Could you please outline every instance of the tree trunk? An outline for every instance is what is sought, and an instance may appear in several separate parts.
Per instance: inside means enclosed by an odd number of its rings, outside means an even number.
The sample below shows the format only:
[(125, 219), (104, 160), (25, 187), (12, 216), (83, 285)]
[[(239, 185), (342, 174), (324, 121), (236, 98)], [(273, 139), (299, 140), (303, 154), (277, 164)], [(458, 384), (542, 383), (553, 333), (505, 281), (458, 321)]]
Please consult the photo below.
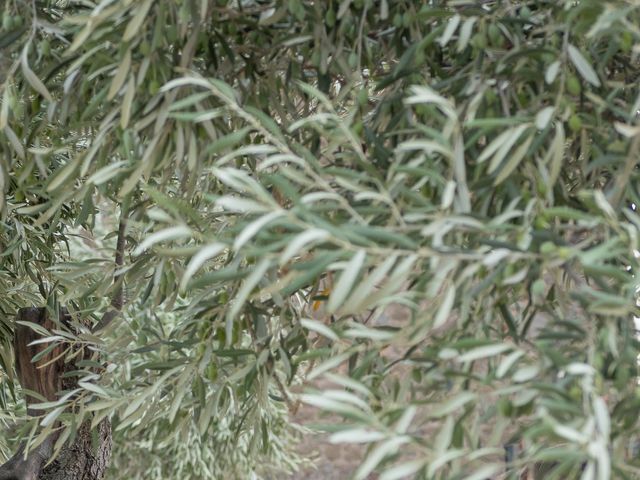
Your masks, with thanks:
[[(0, 467), (0, 480), (98, 480), (103, 478), (110, 459), (112, 442), (110, 421), (106, 419), (98, 424), (94, 433), (90, 428), (90, 421), (84, 422), (78, 430), (74, 440), (64, 446), (57, 457), (48, 465), (57, 437), (56, 433), (50, 436), (25, 457), (23, 444), (11, 459)], [(61, 379), (65, 370), (75, 369), (74, 365), (65, 365), (62, 359), (51, 361), (61, 354), (59, 347), (54, 349), (36, 362), (32, 364), (32, 358), (47, 347), (47, 344), (28, 345), (39, 337), (34, 330), (26, 326), (16, 325), (14, 341), (14, 348), (18, 378), (23, 388), (37, 392), (49, 400), (55, 400), (58, 391), (74, 388), (76, 380), (73, 376)], [(33, 323), (50, 330), (55, 324), (48, 318), (46, 308), (25, 308), (18, 312), (17, 319)], [(29, 407), (32, 399), (27, 395), (27, 410), (29, 415), (38, 415), (37, 411)], [(62, 320), (68, 316), (65, 311), (60, 313)]]

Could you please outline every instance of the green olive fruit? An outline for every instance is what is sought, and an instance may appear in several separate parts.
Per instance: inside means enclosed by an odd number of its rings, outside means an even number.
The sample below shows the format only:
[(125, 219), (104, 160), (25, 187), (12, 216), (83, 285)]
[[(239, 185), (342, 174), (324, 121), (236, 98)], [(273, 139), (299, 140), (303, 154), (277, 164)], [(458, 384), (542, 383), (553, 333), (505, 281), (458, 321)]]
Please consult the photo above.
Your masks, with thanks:
[(140, 43), (139, 49), (142, 54), (146, 56), (151, 52), (151, 46), (148, 40), (145, 40)]
[(570, 388), (570, 389), (568, 393), (571, 398), (576, 401), (581, 401), (582, 399), (582, 390), (579, 386), (575, 385)]
[(218, 369), (217, 364), (212, 362), (208, 365), (206, 374), (209, 381), (214, 382), (217, 380), (218, 376)]
[(176, 42), (178, 38), (178, 31), (176, 26), (168, 26), (165, 31), (166, 37), (169, 43), (171, 44)]
[(194, 379), (192, 383), (192, 393), (194, 397), (195, 398), (201, 400), (199, 399), (204, 399), (205, 395), (205, 387), (204, 383), (199, 375), (197, 375)]
[(24, 104), (21, 102), (17, 102), (12, 110), (14, 116), (19, 119), (23, 117), (24, 111)]
[(545, 254), (549, 254), (554, 253), (557, 249), (557, 247), (553, 242), (547, 241), (540, 245), (540, 253)]
[(543, 279), (536, 279), (531, 286), (531, 293), (533, 296), (542, 297), (544, 294), (546, 289), (546, 285)]
[(241, 330), (240, 324), (238, 322), (234, 322), (232, 330), (232, 344), (236, 344), (240, 338)]
[(366, 106), (368, 102), (368, 94), (367, 90), (364, 88), (358, 92), (357, 99), (358, 105), (362, 106)]
[(481, 50), (486, 48), (488, 44), (487, 43), (487, 38), (485, 34), (481, 32), (477, 32), (472, 38), (470, 42), (472, 46), (476, 48)]
[(336, 21), (336, 15), (335, 11), (331, 8), (330, 8), (325, 15), (325, 25), (330, 28), (331, 28), (335, 25)]
[(318, 50), (314, 50), (312, 54), (310, 59), (310, 63), (315, 66), (319, 66), (320, 62), (320, 53)]
[(512, 402), (508, 399), (504, 398), (500, 398), (497, 403), (497, 408), (500, 414), (505, 417), (510, 417), (513, 413), (514, 408)]
[(224, 345), (226, 341), (226, 333), (224, 328), (220, 327), (216, 329), (216, 338), (218, 342), (222, 345)]
[(405, 12), (402, 17), (402, 26), (406, 28), (410, 26), (412, 18), (409, 12)]
[(2, 28), (5, 30), (11, 30), (13, 27), (13, 17), (7, 13), (6, 12), (3, 16), (2, 23)]
[(566, 82), (566, 86), (568, 93), (569, 93), (573, 95), (579, 95), (581, 91), (581, 85), (579, 79), (574, 75), (569, 75)]
[(39, 42), (38, 49), (43, 56), (45, 56), (49, 55), (50, 51), (50, 44), (48, 40), (44, 39)]
[(488, 28), (488, 35), (492, 45), (498, 45), (500, 42), (502, 38), (502, 33), (499, 27), (495, 24), (491, 24)]
[(153, 80), (149, 83), (148, 88), (148, 90), (151, 95), (153, 95), (157, 94), (160, 88), (160, 84), (157, 80)]
[(582, 122), (580, 118), (577, 114), (574, 114), (569, 118), (568, 125), (571, 131), (575, 132), (579, 132), (581, 130), (582, 126)]
[(623, 52), (627, 53), (631, 51), (633, 44), (633, 38), (630, 32), (625, 30), (621, 33), (620, 40), (620, 48)]
[(532, 13), (529, 7), (525, 5), (526, 6), (521, 7), (519, 13), (520, 17), (524, 19), (528, 19), (530, 18)]
[(363, 122), (360, 120), (353, 124), (351, 128), (355, 135), (359, 136), (362, 134), (363, 130)]
[(356, 68), (357, 66), (358, 61), (358, 57), (356, 53), (355, 52), (351, 52), (348, 57), (348, 65), (352, 68)]
[(18, 100), (12, 89), (9, 90), (9, 94), (8, 101), (9, 109), (13, 111), (17, 108), (18, 102)]
[[(534, 222), (534, 225), (536, 229), (541, 230), (546, 230), (550, 228), (550, 224), (549, 223), (545, 218), (541, 216), (537, 216)], [(544, 189), (540, 188), (539, 189), (539, 193), (543, 196), (546, 192), (546, 185)], [(540, 185), (543, 183), (541, 182), (538, 184)]]

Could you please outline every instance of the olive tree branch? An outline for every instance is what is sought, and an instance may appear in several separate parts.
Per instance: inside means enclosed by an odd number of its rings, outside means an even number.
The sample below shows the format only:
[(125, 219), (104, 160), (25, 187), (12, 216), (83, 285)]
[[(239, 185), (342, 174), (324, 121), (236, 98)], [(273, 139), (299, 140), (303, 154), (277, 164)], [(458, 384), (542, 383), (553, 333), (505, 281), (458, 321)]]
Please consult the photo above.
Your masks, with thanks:
[(103, 315), (101, 319), (96, 325), (93, 330), (95, 332), (103, 329), (107, 327), (113, 319), (119, 315), (124, 305), (124, 273), (122, 270), (124, 263), (124, 255), (126, 243), (127, 218), (128, 214), (130, 197), (127, 196), (121, 205), (121, 211), (115, 250), (115, 257), (114, 261), (115, 265), (113, 283), (115, 287), (111, 300), (110, 307)]

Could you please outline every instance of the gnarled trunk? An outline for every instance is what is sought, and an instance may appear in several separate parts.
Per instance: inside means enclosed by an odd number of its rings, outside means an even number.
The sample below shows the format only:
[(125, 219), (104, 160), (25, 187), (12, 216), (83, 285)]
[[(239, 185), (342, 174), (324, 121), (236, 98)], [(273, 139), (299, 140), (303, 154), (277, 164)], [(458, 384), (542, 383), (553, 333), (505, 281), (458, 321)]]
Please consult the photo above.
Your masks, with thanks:
[[(14, 456), (0, 468), (0, 480), (98, 480), (103, 478), (111, 456), (111, 426), (109, 420), (105, 419), (96, 427), (96, 431), (92, 434), (89, 421), (84, 422), (78, 430), (74, 440), (63, 447), (56, 459), (48, 465), (57, 437), (54, 433), (24, 457), (24, 445), (20, 447)], [(59, 349), (55, 349), (33, 364), (32, 358), (47, 347), (47, 344), (28, 345), (39, 337), (31, 328), (17, 324), (14, 339), (14, 347), (18, 377), (23, 388), (35, 391), (49, 400), (55, 400), (58, 391), (74, 387), (75, 380), (65, 379), (63, 384), (62, 375), (66, 367), (61, 360), (50, 362), (60, 354)], [(17, 319), (40, 325), (49, 330), (54, 323), (49, 319), (45, 308), (28, 308), (19, 310)], [(33, 415), (37, 412), (30, 408), (31, 398), (27, 397), (28, 414)]]

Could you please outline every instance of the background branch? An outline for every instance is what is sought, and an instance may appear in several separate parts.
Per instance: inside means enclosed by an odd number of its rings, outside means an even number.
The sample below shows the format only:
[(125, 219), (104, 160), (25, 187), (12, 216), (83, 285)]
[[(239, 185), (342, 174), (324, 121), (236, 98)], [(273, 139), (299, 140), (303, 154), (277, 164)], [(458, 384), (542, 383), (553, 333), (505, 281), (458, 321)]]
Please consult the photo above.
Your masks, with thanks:
[(124, 302), (124, 273), (122, 270), (124, 263), (124, 253), (126, 242), (126, 237), (127, 221), (129, 198), (127, 197), (123, 202), (121, 206), (121, 213), (118, 230), (118, 234), (116, 242), (114, 279), (113, 283), (115, 287), (111, 301), (110, 307), (104, 314), (101, 319), (95, 327), (93, 331), (98, 331), (107, 327), (113, 319), (117, 317), (123, 308)]

